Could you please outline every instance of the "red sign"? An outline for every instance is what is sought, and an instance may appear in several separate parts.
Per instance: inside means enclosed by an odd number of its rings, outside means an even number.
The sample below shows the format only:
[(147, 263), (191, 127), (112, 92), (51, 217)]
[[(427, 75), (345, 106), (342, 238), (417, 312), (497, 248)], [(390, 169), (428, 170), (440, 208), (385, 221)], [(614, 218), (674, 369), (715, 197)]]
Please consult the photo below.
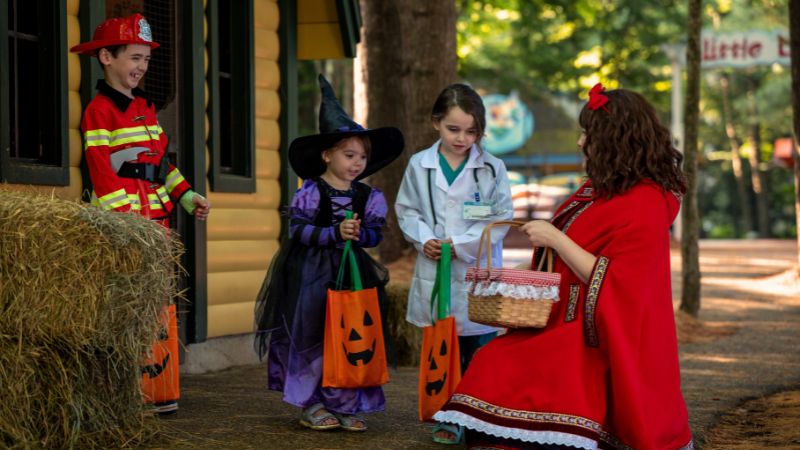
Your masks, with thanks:
[(793, 157), (792, 155), (794, 143), (792, 138), (787, 137), (785, 138), (780, 138), (775, 140), (774, 147), (774, 154), (773, 158), (779, 161), (783, 164), (788, 167), (793, 167)]

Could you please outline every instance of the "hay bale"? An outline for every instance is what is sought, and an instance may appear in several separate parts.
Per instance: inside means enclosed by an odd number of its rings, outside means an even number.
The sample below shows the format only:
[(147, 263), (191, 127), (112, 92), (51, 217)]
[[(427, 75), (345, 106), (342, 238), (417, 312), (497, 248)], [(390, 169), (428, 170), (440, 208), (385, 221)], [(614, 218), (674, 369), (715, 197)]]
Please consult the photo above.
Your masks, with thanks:
[(142, 442), (156, 430), (146, 428), (136, 367), (139, 359), (127, 359), (113, 349), (107, 351), (96, 348), (77, 349), (59, 345), (26, 345), (15, 337), (2, 336), (0, 340), (0, 383), (4, 390), (4, 401), (0, 403), (0, 447), (35, 448), (116, 448)]
[(387, 327), (395, 350), (396, 363), (401, 366), (415, 366), (419, 364), (419, 356), (421, 345), (421, 329), (406, 321), (407, 304), (409, 288), (409, 284), (405, 282), (396, 282), (392, 281), (386, 287), (388, 299)]
[(162, 227), (137, 215), (110, 213), (80, 204), (32, 194), (0, 191), (0, 278), (3, 284), (0, 293), (0, 305), (5, 313), (0, 318), (0, 332), (32, 339), (49, 339), (56, 336), (70, 343), (103, 345), (118, 341), (120, 332), (126, 333), (132, 342), (148, 341), (155, 332), (154, 325), (144, 328), (127, 326), (131, 319), (141, 323), (155, 323), (160, 308), (168, 299), (175, 286), (174, 268), (180, 249), (175, 245), (179, 240), (167, 239)]
[(0, 447), (112, 447), (129, 446), (143, 437), (143, 408), (139, 382), (139, 363), (157, 337), (159, 312), (176, 294), (176, 268), (182, 250), (178, 240), (167, 235), (161, 226), (134, 214), (110, 213), (78, 203), (64, 201), (32, 193), (10, 192), (0, 189), (0, 312), (0, 382), (5, 394), (0, 406)]

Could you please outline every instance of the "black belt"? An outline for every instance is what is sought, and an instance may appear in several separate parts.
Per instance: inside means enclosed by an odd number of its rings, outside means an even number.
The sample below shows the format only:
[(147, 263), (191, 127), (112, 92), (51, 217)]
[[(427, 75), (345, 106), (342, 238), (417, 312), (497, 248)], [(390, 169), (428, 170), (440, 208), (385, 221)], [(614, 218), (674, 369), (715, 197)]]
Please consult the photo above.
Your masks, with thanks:
[(164, 184), (165, 180), (159, 165), (157, 165), (146, 163), (138, 163), (124, 162), (117, 172), (118, 177), (133, 178), (145, 180), (154, 183)]

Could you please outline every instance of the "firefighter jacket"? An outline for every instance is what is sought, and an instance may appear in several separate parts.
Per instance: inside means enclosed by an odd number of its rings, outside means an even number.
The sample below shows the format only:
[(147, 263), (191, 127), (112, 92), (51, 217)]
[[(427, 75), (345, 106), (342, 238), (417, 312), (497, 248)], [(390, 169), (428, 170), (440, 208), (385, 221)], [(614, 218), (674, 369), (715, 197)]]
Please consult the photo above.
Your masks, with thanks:
[(122, 212), (135, 212), (149, 218), (163, 218), (169, 214), (182, 195), (190, 191), (191, 187), (178, 170), (166, 159), (167, 138), (157, 119), (155, 108), (140, 89), (133, 89), (134, 99), (129, 98), (100, 79), (97, 84), (98, 93), (84, 111), (81, 127), (83, 133), (85, 156), (93, 186), (92, 203), (104, 209)]

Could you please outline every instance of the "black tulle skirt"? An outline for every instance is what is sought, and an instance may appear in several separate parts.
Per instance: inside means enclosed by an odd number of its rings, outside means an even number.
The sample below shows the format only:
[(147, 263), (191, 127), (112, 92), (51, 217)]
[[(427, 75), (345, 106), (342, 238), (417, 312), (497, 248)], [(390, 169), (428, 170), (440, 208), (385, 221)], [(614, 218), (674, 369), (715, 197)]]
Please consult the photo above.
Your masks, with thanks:
[[(261, 358), (268, 354), (268, 388), (284, 392), (284, 401), (304, 408), (320, 401), (330, 410), (347, 414), (378, 411), (383, 409), (384, 402), (382, 388), (347, 389), (321, 388), (323, 342), (328, 288), (333, 288), (341, 261), (342, 249), (310, 247), (289, 239), (274, 257), (257, 298), (255, 318), (257, 327), (256, 350)], [(386, 323), (387, 299), (385, 287), (389, 279), (387, 270), (360, 248), (353, 247), (364, 288), (376, 288), (383, 322)], [(387, 356), (391, 361), (394, 353), (384, 325)], [(351, 285), (349, 270), (345, 270), (343, 289), (349, 289)]]

